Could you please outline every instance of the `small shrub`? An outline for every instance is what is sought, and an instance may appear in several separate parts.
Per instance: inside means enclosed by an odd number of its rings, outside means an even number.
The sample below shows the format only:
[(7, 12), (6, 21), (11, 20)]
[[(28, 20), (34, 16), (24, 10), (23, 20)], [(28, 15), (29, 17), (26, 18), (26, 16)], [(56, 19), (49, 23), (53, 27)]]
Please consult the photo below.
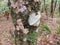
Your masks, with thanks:
[(51, 32), (48, 26), (43, 24), (41, 24), (41, 26), (42, 30), (43, 30), (47, 33), (51, 33)]
[(9, 8), (7, 4), (7, 0), (2, 0), (0, 3), (0, 15), (1, 15), (7, 11), (8, 13), (9, 9)]
[(27, 40), (31, 42), (30, 44), (32, 45), (36, 45), (37, 43), (36, 44), (37, 40), (38, 32), (32, 32), (34, 33), (30, 33), (27, 37)]
[(57, 34), (60, 34), (60, 25), (57, 30)]

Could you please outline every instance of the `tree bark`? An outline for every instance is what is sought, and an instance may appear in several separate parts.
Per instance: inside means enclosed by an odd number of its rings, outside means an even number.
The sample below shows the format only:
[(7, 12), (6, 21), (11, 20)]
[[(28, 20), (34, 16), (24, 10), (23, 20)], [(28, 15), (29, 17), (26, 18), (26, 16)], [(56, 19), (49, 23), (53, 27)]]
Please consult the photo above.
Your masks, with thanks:
[(51, 0), (51, 10), (50, 14), (53, 19), (54, 10), (53, 7), (54, 0)]
[(60, 2), (59, 4), (59, 16), (60, 14)]
[[(21, 8), (21, 6), (19, 4), (22, 3), (20, 1), (22, 1), (22, 0), (17, 1), (18, 3), (17, 7), (16, 4), (13, 4), (13, 3), (11, 4), (11, 0), (9, 0), (8, 4), (9, 3), (9, 6), (11, 11), (11, 16), (12, 16), (12, 19), (15, 27), (15, 45), (37, 45), (37, 37), (38, 37), (38, 32), (35, 31), (38, 29), (39, 26), (33, 26), (28, 24), (29, 15), (33, 12), (37, 15), (38, 13), (37, 12), (40, 11), (40, 1), (37, 1), (35, 0), (33, 1), (33, 0), (26, 0), (24, 1), (25, 4), (23, 5), (22, 6), (25, 6)], [(20, 27), (17, 29), (17, 26), (21, 26), (21, 25), (19, 25), (20, 23), (18, 24), (17, 20), (21, 19), (22, 20), (21, 23), (23, 23), (23, 26), (24, 26), (24, 31), (25, 31), (23, 34), (23, 29), (20, 29)], [(28, 29), (29, 32), (27, 34), (25, 34), (26, 33), (25, 29)], [(12, 4), (13, 6), (11, 6)], [(16, 7), (14, 7), (15, 5)], [(25, 39), (26, 37), (27, 39)], [(16, 11), (17, 8), (17, 11)], [(28, 3), (26, 4), (26, 3)], [(25, 7), (27, 7), (25, 8)], [(26, 12), (26, 11), (28, 11)], [(34, 1), (35, 1), (35, 2)], [(16, 3), (16, 2), (15, 2)], [(23, 8), (23, 9), (22, 9)], [(27, 9), (26, 8), (27, 8)], [(22, 9), (22, 10), (21, 9)], [(26, 10), (25, 10), (26, 9)], [(21, 10), (21, 11), (20, 11)], [(25, 11), (24, 10), (25, 10)], [(16, 11), (16, 12), (15, 11)], [(34, 14), (33, 14), (34, 15)], [(34, 22), (34, 21), (33, 21)], [(35, 36), (35, 37), (34, 37)]]
[(57, 0), (55, 2), (54, 8), (54, 12), (57, 4)]

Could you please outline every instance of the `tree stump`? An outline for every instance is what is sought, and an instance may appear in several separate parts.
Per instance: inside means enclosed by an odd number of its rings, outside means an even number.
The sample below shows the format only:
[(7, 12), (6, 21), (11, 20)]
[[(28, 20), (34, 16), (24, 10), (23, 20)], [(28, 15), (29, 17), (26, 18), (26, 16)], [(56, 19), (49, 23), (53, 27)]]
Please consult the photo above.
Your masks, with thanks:
[(8, 0), (8, 4), (10, 8), (11, 12), (11, 14), (15, 28), (15, 45), (37, 45), (37, 40), (39, 32), (39, 31), (40, 27), (39, 29), (40, 21), (40, 16), (41, 18), (40, 11), (40, 0), (18, 0), (16, 1), (12, 0)]

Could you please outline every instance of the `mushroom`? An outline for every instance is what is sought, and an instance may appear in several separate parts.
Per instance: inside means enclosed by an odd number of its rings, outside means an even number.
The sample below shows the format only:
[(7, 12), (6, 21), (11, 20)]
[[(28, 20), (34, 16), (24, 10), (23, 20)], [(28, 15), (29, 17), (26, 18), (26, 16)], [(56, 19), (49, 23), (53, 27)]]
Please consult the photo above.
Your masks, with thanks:
[(37, 13), (37, 14), (33, 12), (30, 16), (29, 14), (29, 18), (28, 21), (29, 25), (34, 26), (38, 26), (40, 23), (40, 19), (41, 15), (39, 10)]

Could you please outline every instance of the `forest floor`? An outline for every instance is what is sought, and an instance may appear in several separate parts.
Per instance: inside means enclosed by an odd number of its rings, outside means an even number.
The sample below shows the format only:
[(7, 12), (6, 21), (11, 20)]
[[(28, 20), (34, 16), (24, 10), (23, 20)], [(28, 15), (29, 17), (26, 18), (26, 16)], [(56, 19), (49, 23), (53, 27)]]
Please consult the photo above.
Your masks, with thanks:
[[(51, 33), (49, 34), (47, 34), (41, 30), (42, 33), (41, 34), (38, 39), (39, 42), (37, 43), (40, 45), (60, 45), (60, 35), (58, 33), (57, 35), (57, 30), (59, 26), (60, 22), (60, 17), (56, 17), (52, 18), (49, 16), (47, 17), (45, 13), (42, 13), (41, 22), (42, 23), (47, 25), (51, 31)], [(47, 18), (48, 18), (48, 19), (47, 20)]]
[(14, 24), (13, 26), (11, 15), (7, 21), (7, 18), (3, 16), (1, 17), (0, 18), (0, 45), (14, 45), (14, 41), (13, 37), (14, 39), (13, 35), (14, 29)]
[[(60, 45), (60, 36), (56, 34), (57, 30), (57, 26), (58, 27), (60, 22), (60, 18), (56, 17), (52, 18), (48, 16), (48, 20), (47, 17), (44, 12), (43, 14), (42, 12), (41, 23), (47, 24), (45, 25), (48, 25), (49, 29), (50, 27), (51, 33), (52, 34), (47, 34), (46, 36), (43, 32), (39, 37), (38, 40), (38, 44), (41, 45)], [(13, 35), (14, 29), (14, 25), (13, 25), (11, 16), (10, 15), (8, 20), (7, 21), (6, 17), (2, 16), (1, 18), (0, 16), (0, 45), (14, 45), (14, 39)], [(41, 32), (42, 32), (42, 31), (41, 30)]]

